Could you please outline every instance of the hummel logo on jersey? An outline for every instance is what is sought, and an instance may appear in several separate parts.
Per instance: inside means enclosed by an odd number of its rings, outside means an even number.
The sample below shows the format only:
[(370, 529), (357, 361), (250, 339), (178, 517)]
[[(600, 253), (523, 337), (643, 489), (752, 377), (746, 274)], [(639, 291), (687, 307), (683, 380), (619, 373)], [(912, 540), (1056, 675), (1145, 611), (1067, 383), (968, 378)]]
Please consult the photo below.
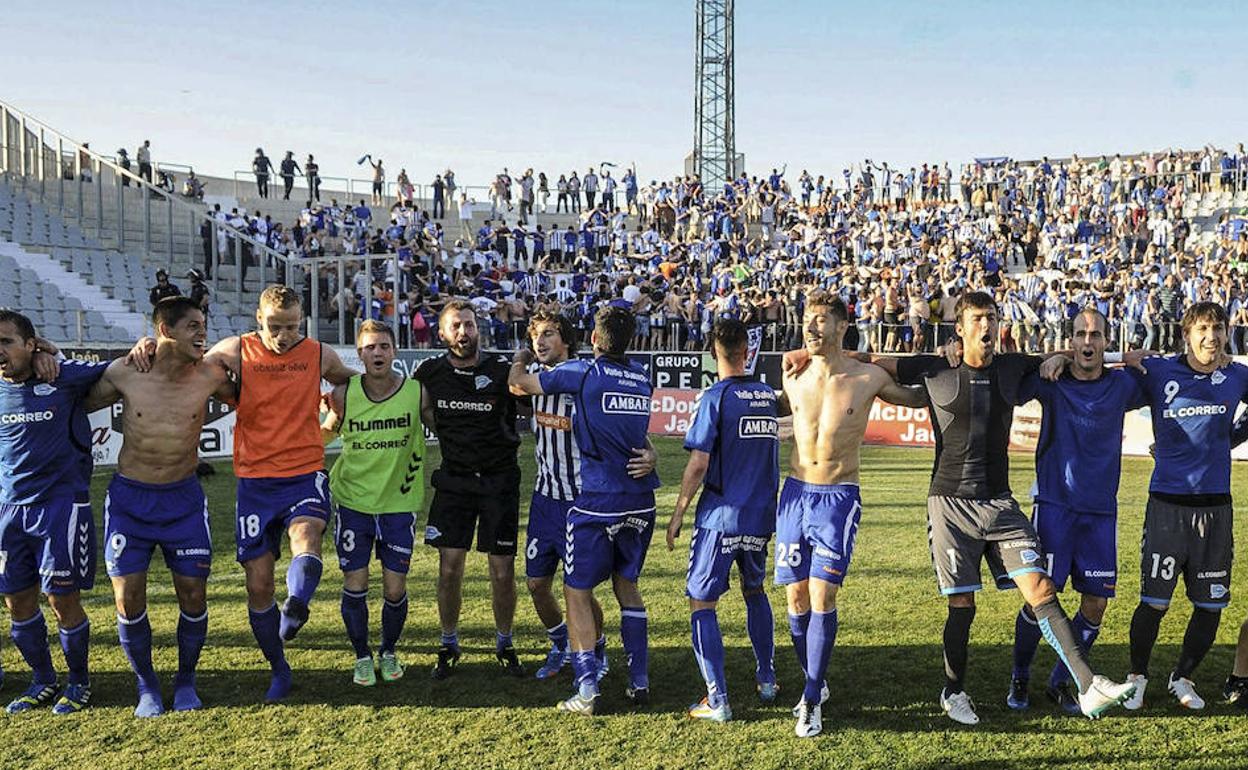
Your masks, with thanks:
[(650, 396), (635, 394), (612, 392), (605, 392), (602, 396), (602, 409), (605, 414), (628, 414), (649, 416), (651, 409), (651, 401)]
[(776, 418), (765, 416), (742, 416), (739, 421), (739, 438), (763, 438), (774, 439), (778, 437), (778, 423)]
[(398, 417), (379, 418), (365, 421), (348, 418), (347, 423), (348, 430), (352, 432), (359, 432), (410, 428), (412, 424), (412, 418), (409, 412)]

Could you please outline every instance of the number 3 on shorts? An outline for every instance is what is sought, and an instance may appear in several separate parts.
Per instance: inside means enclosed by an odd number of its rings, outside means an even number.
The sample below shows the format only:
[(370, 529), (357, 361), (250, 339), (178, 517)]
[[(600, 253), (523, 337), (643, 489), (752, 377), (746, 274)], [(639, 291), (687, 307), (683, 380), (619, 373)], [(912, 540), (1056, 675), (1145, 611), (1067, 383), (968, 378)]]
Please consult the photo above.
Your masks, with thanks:
[(8, 554), (6, 550), (0, 550), (0, 575), (4, 575), (6, 571)]
[(258, 536), (260, 531), (260, 518), (258, 514), (253, 514), (239, 518), (239, 524), (240, 536), (247, 538), (254, 538)]
[(355, 534), (353, 530), (347, 529), (342, 531), (340, 538), (343, 550), (347, 552), (353, 551), (355, 547)]

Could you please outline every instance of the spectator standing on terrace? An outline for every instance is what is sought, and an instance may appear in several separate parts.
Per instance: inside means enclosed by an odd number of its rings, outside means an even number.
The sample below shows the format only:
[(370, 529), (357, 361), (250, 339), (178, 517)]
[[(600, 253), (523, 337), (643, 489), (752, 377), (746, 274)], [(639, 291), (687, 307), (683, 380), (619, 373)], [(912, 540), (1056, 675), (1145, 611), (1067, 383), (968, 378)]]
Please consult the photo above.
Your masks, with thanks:
[(561, 174), (556, 186), (557, 194), (556, 213), (564, 212), (565, 213), (570, 213), (569, 200), (569, 182), (566, 176)]
[(615, 192), (618, 183), (611, 176), (610, 172), (606, 171), (602, 182), (603, 186), (602, 205), (604, 211), (613, 212), (617, 209), (616, 205)]
[[(129, 172), (131, 169), (131, 161), (125, 148), (121, 148), (117, 151), (118, 157), (118, 164), (124, 171)], [(130, 177), (123, 173), (121, 181), (123, 187), (130, 187)]]
[(385, 179), (385, 174), (382, 160), (379, 159), (374, 162), (371, 158), (371, 154), (365, 156), (373, 169), (372, 192), (372, 201), (373, 205), (378, 206), (382, 205)]
[(528, 216), (533, 213), (533, 209), (535, 180), (533, 175), (533, 171), (530, 167), (524, 173), (519, 182), (520, 190), (520, 202), (519, 223), (522, 225), (528, 224)]
[(474, 235), (472, 229), (473, 207), (466, 194), (467, 193), (461, 193), (459, 201), (459, 218), (461, 225), (461, 234), (463, 239), (467, 242), (471, 242)]
[(446, 187), (446, 198), (453, 201), (456, 188), (455, 173), (449, 168), (443, 172), (442, 177)]
[(293, 152), (288, 150), (280, 164), (279, 171), (283, 181), (284, 191), (283, 200), (289, 200), (293, 186), (296, 173), (302, 173), (302, 170), (294, 159)]
[(575, 170), (571, 174), (567, 181), (569, 201), (571, 202), (573, 213), (581, 213), (581, 207), (580, 194), (582, 183)]
[(405, 168), (402, 168), (396, 180), (398, 200), (402, 203), (411, 203), (414, 191), (414, 187), (408, 176)]
[(599, 185), (599, 179), (591, 167), (582, 179), (582, 184), (585, 194), (587, 208), (591, 210), (595, 208), (595, 202)]
[(252, 168), (256, 181), (258, 196), (263, 199), (269, 198), (268, 185), (270, 174), (273, 170), (273, 166), (268, 156), (264, 153), (263, 149), (258, 147), (255, 152), (255, 156), (252, 163)]
[(320, 195), (319, 188), (320, 184), (319, 169), (319, 164), (316, 163), (312, 154), (308, 154), (303, 170), (307, 183), (309, 191), (308, 200), (320, 202)]
[(437, 175), (431, 185), (432, 193), (432, 217), (436, 219), (445, 218), (445, 196), (447, 193), (447, 186), (442, 175)]
[(540, 206), (540, 213), (544, 214), (548, 213), (548, 200), (550, 192), (548, 179), (544, 172), (539, 172), (537, 186), (537, 193)]
[(138, 174), (150, 184), (152, 181), (152, 168), (150, 148), (150, 140), (144, 140), (143, 144), (138, 149), (136, 153), (136, 158), (139, 168)]

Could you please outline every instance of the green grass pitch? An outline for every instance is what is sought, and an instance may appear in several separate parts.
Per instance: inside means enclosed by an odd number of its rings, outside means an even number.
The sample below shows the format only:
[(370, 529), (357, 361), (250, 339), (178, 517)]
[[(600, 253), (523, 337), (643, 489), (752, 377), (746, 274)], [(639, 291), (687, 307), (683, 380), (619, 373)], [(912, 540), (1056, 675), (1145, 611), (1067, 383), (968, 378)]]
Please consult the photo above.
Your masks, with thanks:
[[(626, 708), (624, 666), (615, 600), (603, 589), (613, 670), (603, 684), (600, 715), (589, 719), (556, 713), (554, 703), (571, 691), (569, 673), (552, 682), (505, 679), (496, 670), (484, 556), (469, 558), (460, 636), (466, 654), (452, 680), (434, 683), (428, 675), (438, 637), (435, 597), (436, 552), (418, 546), (409, 580), (410, 615), (400, 650), (408, 675), (397, 684), (365, 689), (351, 685), (352, 656), (338, 611), (341, 572), (330, 557), (308, 626), (286, 651), (295, 672), (295, 690), (286, 705), (261, 706), (268, 671), (248, 627), (242, 572), (233, 557), (234, 481), (225, 462), (208, 482), (216, 561), (209, 586), (210, 630), (199, 673), (205, 711), (134, 720), (135, 683), (117, 643), (110, 590), (104, 575), (86, 601), (93, 624), (93, 706), (80, 716), (55, 717), (46, 711), (0, 720), (0, 767), (7, 768), (567, 768), (858, 768), (1086, 768), (1227, 768), (1248, 766), (1248, 714), (1217, 703), (1245, 606), (1242, 563), (1235, 568), (1235, 600), (1224, 618), (1216, 646), (1197, 673), (1197, 687), (1211, 704), (1203, 714), (1184, 713), (1164, 692), (1164, 676), (1175, 659), (1189, 607), (1181, 601), (1163, 624), (1146, 711), (1130, 716), (1120, 710), (1100, 722), (1056, 716), (1038, 688), (1055, 655), (1043, 645), (1035, 667), (1032, 711), (1015, 715), (1004, 706), (1017, 594), (982, 592), (972, 638), (968, 687), (983, 720), (977, 728), (960, 728), (942, 715), (936, 699), (943, 681), (940, 643), (945, 604), (936, 591), (925, 540), (925, 496), (932, 450), (869, 448), (863, 450), (863, 519), (850, 572), (840, 596), (841, 629), (828, 674), (833, 697), (824, 712), (824, 734), (810, 741), (794, 738), (789, 710), (801, 688), (789, 641), (781, 589), (768, 587), (777, 620), (777, 668), (782, 691), (779, 705), (760, 707), (753, 696), (753, 666), (737, 584), (720, 604), (734, 721), (725, 725), (694, 723), (683, 710), (705, 693), (689, 645), (688, 609), (683, 590), (688, 528), (676, 552), (668, 552), (662, 537), (686, 459), (677, 439), (660, 439), (659, 518), (642, 582), (650, 617), (652, 704), (642, 712)], [(1097, 669), (1119, 679), (1127, 672), (1127, 629), (1138, 592), (1138, 547), (1150, 460), (1125, 459), (1120, 498), (1120, 599), (1112, 602), (1092, 658)], [(150, 597), (156, 663), (171, 697), (177, 609), (167, 572), (158, 555), (153, 562)], [(532, 671), (547, 645), (520, 578), (515, 643)], [(1, 654), (9, 676), (1, 696), (11, 698), (26, 681), (27, 670), (8, 641)], [(1012, 460), (1013, 489), (1024, 494), (1031, 484), (1032, 457), (1017, 453)], [(380, 600), (378, 569), (375, 565), (369, 620), (377, 634)], [(520, 449), (527, 490), (533, 471), (531, 439)], [(1245, 466), (1233, 468), (1234, 497), (1244, 500)], [(93, 490), (97, 516), (108, 476), (98, 473)], [(1076, 598), (1068, 593), (1063, 602), (1072, 614)]]

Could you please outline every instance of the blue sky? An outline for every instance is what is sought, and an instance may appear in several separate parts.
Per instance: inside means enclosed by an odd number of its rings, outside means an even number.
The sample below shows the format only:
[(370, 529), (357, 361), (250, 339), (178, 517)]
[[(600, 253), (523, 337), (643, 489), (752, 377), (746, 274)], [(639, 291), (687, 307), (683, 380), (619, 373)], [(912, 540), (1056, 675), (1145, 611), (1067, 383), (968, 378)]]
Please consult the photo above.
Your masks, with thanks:
[[(72, 2), (7, 4), (0, 22), (0, 98), (102, 151), (151, 139), (155, 159), (191, 163), (204, 172), (223, 175), (247, 167), (256, 145), (277, 157), (284, 149), (316, 154), (324, 176), (364, 176), (354, 161), (367, 151), (384, 158), (392, 179), (401, 166), (419, 183), (450, 165), (464, 184), (483, 184), (502, 166), (560, 171), (606, 161), (637, 164), (644, 179), (677, 174), (692, 145), (694, 2), (551, 0), (532, 3), (425, 0), (414, 3), (334, 2)], [(737, 145), (755, 173), (786, 162), (790, 169), (832, 174), (867, 157), (897, 166), (1000, 154), (1022, 157), (1233, 144), (1248, 134), (1248, 102), (1241, 82), (1248, 55), (1232, 38), (1242, 30), (1242, 9), (1230, 2), (874, 2), (738, 0), (736, 14)]]

